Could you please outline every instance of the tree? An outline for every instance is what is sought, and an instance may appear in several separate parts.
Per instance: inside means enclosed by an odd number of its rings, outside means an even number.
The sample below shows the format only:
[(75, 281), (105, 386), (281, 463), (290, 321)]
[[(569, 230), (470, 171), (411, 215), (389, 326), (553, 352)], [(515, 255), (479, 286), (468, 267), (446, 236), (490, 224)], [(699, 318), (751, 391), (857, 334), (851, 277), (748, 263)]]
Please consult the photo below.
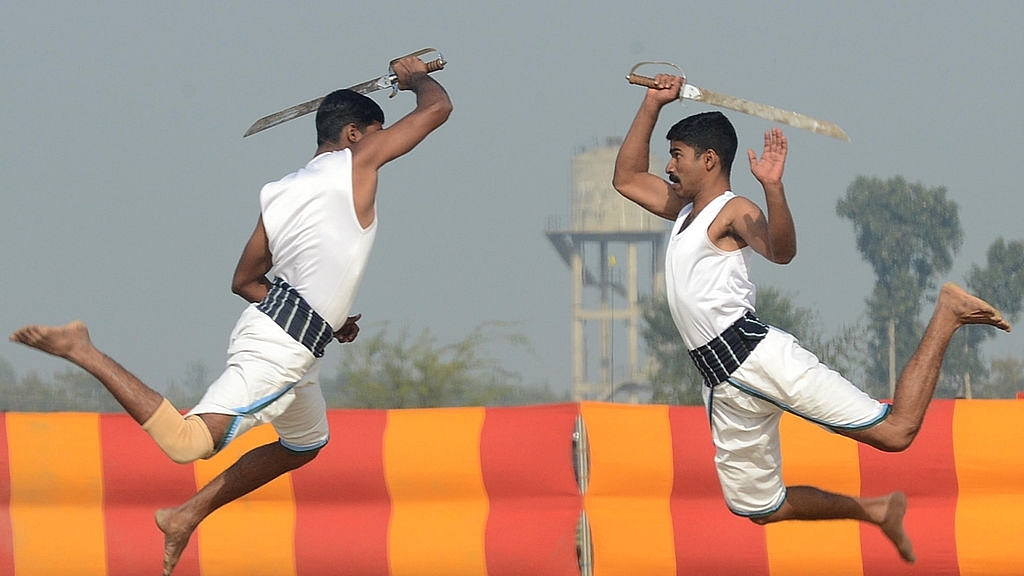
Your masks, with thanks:
[(659, 295), (645, 301), (643, 305), (643, 323), (642, 334), (652, 366), (650, 377), (653, 393), (651, 401), (657, 404), (684, 405), (696, 405), (702, 402), (701, 394), (702, 378), (690, 359), (686, 348), (673, 321), (667, 299), (664, 295)]
[(491, 323), (475, 328), (464, 340), (442, 346), (428, 329), (413, 339), (404, 330), (395, 341), (388, 338), (386, 328), (369, 337), (362, 337), (346, 347), (337, 377), (324, 380), (322, 387), (329, 406), (340, 407), (389, 409), (457, 406), (510, 405), (549, 402), (564, 400), (546, 388), (525, 388), (518, 373), (507, 369), (496, 359), (487, 354), (485, 348), (494, 343), (514, 347), (525, 347), (526, 341), (516, 334), (495, 334), (499, 324)]
[[(863, 257), (872, 267), (876, 276), (876, 284), (867, 302), (870, 337), (868, 344), (870, 360), (866, 370), (869, 380), (877, 383), (888, 382), (888, 394), (893, 394), (896, 377), (896, 367), (904, 365), (913, 353), (924, 329), (919, 318), (922, 296), (934, 287), (934, 277), (951, 269), (954, 256), (963, 242), (956, 202), (946, 199), (946, 191), (944, 187), (928, 188), (919, 183), (909, 184), (900, 176), (884, 180), (860, 176), (848, 187), (845, 197), (837, 201), (836, 214), (853, 221), (857, 246)], [(868, 385), (870, 393), (881, 395), (877, 387)]]
[(67, 400), (65, 404), (56, 406), (50, 410), (62, 410), (82, 412), (115, 412), (123, 410), (113, 397), (95, 377), (80, 369), (68, 367), (62, 371), (54, 374), (54, 384), (56, 389), (65, 393)]
[(991, 363), (991, 375), (977, 386), (975, 397), (982, 398), (1013, 398), (1019, 393), (1024, 391), (1024, 361), (1017, 358), (1005, 357), (993, 359)]
[(191, 361), (186, 364), (185, 377), (181, 383), (172, 381), (164, 395), (173, 405), (183, 407), (196, 405), (212, 382), (207, 367), (201, 361)]
[[(973, 264), (966, 277), (965, 284), (973, 292), (1000, 310), (1009, 321), (1015, 322), (1024, 304), (1024, 241), (1007, 242), (1000, 236), (990, 246), (987, 252), (985, 269)], [(973, 396), (972, 383), (982, 381), (988, 376), (988, 369), (980, 356), (980, 346), (998, 333), (988, 326), (967, 326), (958, 331), (951, 343), (943, 367), (943, 386), (954, 391), (956, 395), (969, 398)]]
[(7, 359), (0, 357), (0, 390), (5, 389), (10, 386), (12, 386), (16, 383), (17, 377), (16, 373), (12, 365)]

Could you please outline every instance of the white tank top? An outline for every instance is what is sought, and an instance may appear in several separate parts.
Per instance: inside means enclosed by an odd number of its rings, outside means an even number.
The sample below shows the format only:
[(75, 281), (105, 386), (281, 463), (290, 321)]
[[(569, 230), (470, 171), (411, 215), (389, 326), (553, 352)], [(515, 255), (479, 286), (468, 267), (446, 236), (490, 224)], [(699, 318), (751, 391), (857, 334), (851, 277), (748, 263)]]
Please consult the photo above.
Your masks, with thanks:
[(350, 310), (363, 275), (376, 234), (377, 218), (365, 229), (360, 225), (355, 210), (353, 196), (351, 150), (344, 150), (317, 155), (303, 168), (277, 181), (266, 184), (260, 192), (261, 212), (273, 260), (273, 274), (280, 277), (297, 290), (310, 305), (336, 330), (342, 326)]
[(707, 233), (709, 227), (728, 201), (735, 197), (730, 190), (710, 202), (685, 229), (680, 232), (683, 223), (694, 207), (692, 203), (683, 208), (673, 226), (666, 252), (666, 273), (667, 297), (673, 319), (688, 349), (692, 350), (707, 343), (720, 334), (748, 311), (754, 312), (756, 288), (749, 278), (749, 260), (754, 250), (748, 246), (734, 251), (725, 251), (714, 245)]

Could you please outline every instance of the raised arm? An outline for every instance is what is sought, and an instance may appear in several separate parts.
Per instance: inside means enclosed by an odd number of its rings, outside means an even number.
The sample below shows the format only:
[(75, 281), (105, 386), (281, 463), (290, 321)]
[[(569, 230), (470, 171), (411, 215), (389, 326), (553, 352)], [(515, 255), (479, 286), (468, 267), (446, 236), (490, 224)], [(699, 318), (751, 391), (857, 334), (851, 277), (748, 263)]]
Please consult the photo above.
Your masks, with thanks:
[(736, 202), (736, 198), (729, 204), (736, 204), (735, 209), (739, 212), (731, 217), (731, 231), (740, 237), (757, 252), (773, 263), (787, 264), (796, 256), (796, 236), (794, 222), (785, 195), (782, 180), (788, 148), (787, 140), (779, 128), (773, 128), (764, 135), (764, 149), (760, 160), (752, 149), (748, 150), (751, 172), (763, 187), (766, 201), (767, 216), (751, 202)]
[(649, 172), (650, 160), (650, 141), (661, 110), (664, 105), (677, 99), (684, 80), (679, 76), (659, 75), (656, 77), (657, 87), (648, 89), (619, 151), (616, 159), (612, 184), (620, 194), (656, 215), (669, 219), (675, 219), (684, 204), (682, 200), (674, 193), (669, 182), (664, 179)]
[(375, 171), (385, 164), (409, 152), (432, 132), (447, 120), (453, 108), (452, 104), (445, 89), (433, 78), (428, 74), (426, 64), (417, 57), (406, 57), (395, 63), (392, 67), (398, 79), (399, 90), (409, 90), (416, 94), (416, 108), (389, 127), (366, 135), (356, 151), (355, 160), (357, 166)]
[(365, 229), (375, 218), (375, 199), (377, 191), (377, 172), (385, 164), (409, 152), (430, 133), (446, 121), (452, 110), (452, 104), (444, 88), (428, 75), (425, 63), (415, 57), (406, 57), (395, 63), (393, 69), (398, 78), (398, 85), (401, 90), (410, 90), (416, 94), (417, 101), (415, 109), (388, 128), (366, 132), (353, 147), (353, 180), (355, 209), (360, 223)]

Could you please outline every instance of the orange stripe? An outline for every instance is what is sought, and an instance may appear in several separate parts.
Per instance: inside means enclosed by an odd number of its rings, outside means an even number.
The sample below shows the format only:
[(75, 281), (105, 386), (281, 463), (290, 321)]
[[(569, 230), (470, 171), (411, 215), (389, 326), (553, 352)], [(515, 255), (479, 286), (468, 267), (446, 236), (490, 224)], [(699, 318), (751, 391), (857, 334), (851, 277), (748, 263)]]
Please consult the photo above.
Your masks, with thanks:
[(953, 419), (953, 441), (959, 491), (956, 516), (956, 536), (959, 563), (962, 575), (977, 575), (1020, 574), (1024, 563), (1024, 474), (1024, 403), (1016, 400), (975, 400), (956, 402)]
[[(240, 499), (230, 503), (216, 511), (203, 522), (198, 530), (200, 566), (202, 574), (270, 574), (286, 576), (295, 574), (294, 531), (296, 514), (290, 475), (285, 474)], [(226, 449), (210, 460), (195, 462), (196, 484), (203, 486), (253, 448), (278, 440), (272, 425), (264, 425), (255, 428), (231, 443)]]
[[(815, 425), (786, 412), (780, 424), (784, 480), (788, 486), (809, 485), (828, 491), (851, 496), (860, 496), (859, 452), (857, 443), (845, 437), (825, 431)], [(851, 575), (858, 576), (863, 575), (859, 523), (853, 520), (783, 522), (765, 526), (771, 574), (803, 574), (809, 566), (828, 567), (829, 576)]]
[(79, 575), (106, 575), (102, 480), (99, 440), (99, 419), (97, 414), (11, 414), (7, 418), (11, 480), (11, 515), (16, 575), (42, 576), (72, 573)]
[(485, 552), (485, 530), (488, 513), (488, 502), (480, 465), (480, 437), (485, 415), (483, 408), (456, 408), (440, 410), (390, 410), (384, 437), (384, 469), (392, 505), (388, 543), (390, 572), (395, 576), (428, 574), (469, 575), (487, 575)]
[(590, 480), (583, 504), (590, 523), (594, 552), (594, 576), (631, 575), (642, 574), (649, 576), (677, 574), (670, 500), (674, 477), (671, 426), (669, 422), (667, 406), (634, 406), (585, 402), (580, 405), (590, 447)]

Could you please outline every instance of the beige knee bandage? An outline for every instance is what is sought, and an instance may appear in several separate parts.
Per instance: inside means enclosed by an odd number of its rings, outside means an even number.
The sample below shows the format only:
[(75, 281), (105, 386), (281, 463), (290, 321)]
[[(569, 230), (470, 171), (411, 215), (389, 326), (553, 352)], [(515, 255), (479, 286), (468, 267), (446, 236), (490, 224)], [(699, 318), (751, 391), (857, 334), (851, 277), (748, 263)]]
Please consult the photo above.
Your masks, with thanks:
[(156, 443), (174, 462), (183, 464), (210, 457), (215, 450), (211, 434), (204, 421), (198, 416), (183, 417), (168, 400), (164, 399), (152, 416), (141, 427), (153, 438)]

